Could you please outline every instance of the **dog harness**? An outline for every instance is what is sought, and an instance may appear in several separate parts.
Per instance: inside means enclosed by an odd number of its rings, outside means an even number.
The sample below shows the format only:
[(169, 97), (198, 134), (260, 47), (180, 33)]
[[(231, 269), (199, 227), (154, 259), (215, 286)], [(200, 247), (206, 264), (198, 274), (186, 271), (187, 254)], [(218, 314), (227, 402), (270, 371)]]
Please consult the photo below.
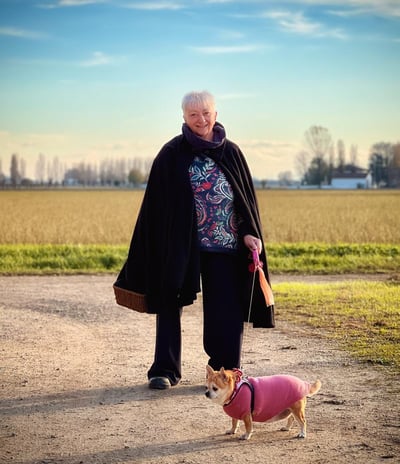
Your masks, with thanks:
[(300, 379), (294, 376), (286, 375), (272, 375), (274, 376), (255, 377), (257, 378), (249, 377), (243, 380), (241, 379), (237, 382), (235, 390), (230, 400), (223, 407), (226, 414), (235, 419), (241, 420), (251, 412), (253, 421), (258, 422), (265, 422), (282, 412), (289, 407), (302, 398), (308, 395), (310, 391), (311, 384)]

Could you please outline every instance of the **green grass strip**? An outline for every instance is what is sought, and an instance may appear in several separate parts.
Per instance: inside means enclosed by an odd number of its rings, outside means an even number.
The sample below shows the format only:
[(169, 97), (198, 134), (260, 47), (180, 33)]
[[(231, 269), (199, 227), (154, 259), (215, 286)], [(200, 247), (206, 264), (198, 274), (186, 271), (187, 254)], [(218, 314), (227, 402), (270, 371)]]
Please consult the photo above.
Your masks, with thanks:
[[(364, 273), (394, 273), (400, 270), (400, 245), (370, 244), (338, 244), (334, 245), (320, 244), (303, 244), (271, 244), (267, 245), (269, 267), (272, 273), (325, 274)], [(83, 273), (115, 273), (119, 271), (127, 255), (128, 247), (119, 245), (23, 245), (0, 245), (0, 274), (60, 274)]]
[(362, 361), (385, 366), (395, 373), (400, 373), (400, 282), (370, 282), (360, 281), (319, 284), (284, 283), (274, 285), (274, 289), (276, 304), (276, 317), (289, 321), (295, 324), (311, 327), (314, 334), (320, 334), (337, 341), (344, 348)]
[(391, 273), (400, 271), (400, 245), (374, 244), (333, 244), (311, 243), (299, 243), (295, 244), (288, 243), (284, 244), (275, 244), (267, 245), (269, 267), (273, 273), (312, 274), (334, 274), (357, 273)]
[(11, 275), (25, 274), (40, 275), (53, 274), (106, 273), (117, 272), (126, 257), (128, 247), (103, 245), (0, 245), (0, 274), (5, 275)]

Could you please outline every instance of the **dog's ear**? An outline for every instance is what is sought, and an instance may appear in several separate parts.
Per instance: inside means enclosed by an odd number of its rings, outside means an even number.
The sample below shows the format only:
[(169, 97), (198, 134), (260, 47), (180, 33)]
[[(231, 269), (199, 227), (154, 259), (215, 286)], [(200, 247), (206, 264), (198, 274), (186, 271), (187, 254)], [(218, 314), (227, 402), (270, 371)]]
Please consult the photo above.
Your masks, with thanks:
[(207, 378), (214, 374), (214, 370), (210, 367), (212, 366), (207, 365), (206, 368), (206, 378)]
[(229, 381), (229, 377), (224, 368), (225, 367), (221, 367), (220, 371), (219, 372), (220, 375), (223, 382), (228, 383)]

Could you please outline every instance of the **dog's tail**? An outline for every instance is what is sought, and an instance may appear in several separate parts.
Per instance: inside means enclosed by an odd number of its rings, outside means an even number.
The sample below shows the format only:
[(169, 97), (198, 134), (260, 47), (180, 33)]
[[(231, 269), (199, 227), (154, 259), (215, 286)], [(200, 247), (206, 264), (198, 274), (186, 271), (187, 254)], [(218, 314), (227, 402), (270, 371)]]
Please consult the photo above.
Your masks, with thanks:
[(320, 380), (316, 380), (316, 381), (311, 384), (310, 383), (310, 388), (309, 392), (307, 396), (312, 396), (318, 392), (320, 390), (321, 386), (322, 385)]

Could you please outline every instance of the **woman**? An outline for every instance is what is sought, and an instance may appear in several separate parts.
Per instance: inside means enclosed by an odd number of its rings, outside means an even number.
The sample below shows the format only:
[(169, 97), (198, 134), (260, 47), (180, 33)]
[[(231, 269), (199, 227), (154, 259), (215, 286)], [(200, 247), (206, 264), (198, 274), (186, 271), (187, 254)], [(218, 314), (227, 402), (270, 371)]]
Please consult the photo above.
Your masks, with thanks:
[(133, 235), (127, 260), (115, 284), (119, 287), (146, 294), (147, 312), (157, 314), (154, 362), (148, 372), (149, 388), (164, 389), (178, 384), (181, 378), (181, 322), (182, 307), (192, 304), (202, 286), (204, 319), (203, 336), (204, 348), (209, 357), (209, 365), (216, 370), (223, 366), (227, 369), (240, 367), (243, 321), (250, 319), (255, 327), (272, 327), (273, 323), (266, 309), (260, 288), (256, 285), (251, 311), (249, 316), (249, 252), (256, 249), (264, 265), (268, 281), (266, 258), (261, 239), (262, 232), (252, 179), (245, 159), (238, 146), (226, 138), (224, 127), (216, 121), (217, 114), (213, 97), (209, 92), (191, 92), (184, 96), (182, 104), (184, 122), (182, 132), (164, 145), (153, 162), (145, 194)]

